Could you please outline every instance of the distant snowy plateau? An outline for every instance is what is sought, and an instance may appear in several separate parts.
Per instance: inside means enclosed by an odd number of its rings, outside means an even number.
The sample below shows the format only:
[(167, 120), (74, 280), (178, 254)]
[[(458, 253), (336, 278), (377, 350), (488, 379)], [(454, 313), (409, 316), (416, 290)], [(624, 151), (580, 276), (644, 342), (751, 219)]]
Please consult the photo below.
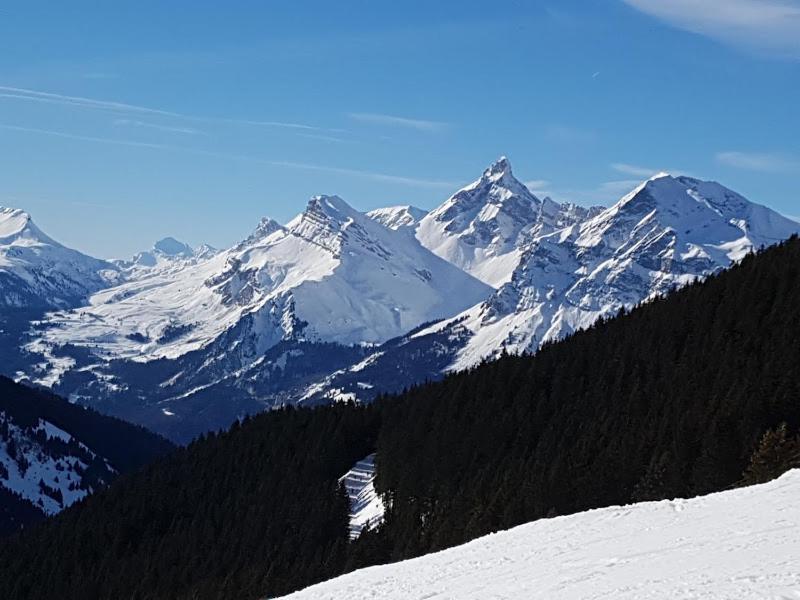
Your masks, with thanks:
[(69, 399), (143, 425), (184, 443), (201, 432), (224, 427), (246, 414), (290, 403), (311, 405), (346, 400), (364, 401), (507, 352), (529, 352), (608, 316), (727, 267), (755, 249), (784, 240), (800, 229), (798, 224), (718, 184), (662, 174), (645, 181), (611, 207), (586, 208), (538, 198), (513, 176), (509, 160), (502, 158), (430, 213), (407, 205), (359, 213), (337, 196), (312, 197), (305, 211), (286, 225), (265, 218), (245, 240), (222, 252), (206, 246), (195, 249), (169, 238), (128, 261), (100, 261), (64, 247), (41, 232), (24, 211), (0, 208), (0, 357), (6, 375), (49, 387)]
[(615, 600), (794, 600), (800, 597), (800, 471), (795, 470), (770, 483), (684, 500), (653, 502), (597, 510), (538, 521), (472, 541), (465, 545), (407, 561), (357, 571), (288, 596), (286, 600), (424, 600), (528, 600), (532, 598), (597, 600), (611, 598)]

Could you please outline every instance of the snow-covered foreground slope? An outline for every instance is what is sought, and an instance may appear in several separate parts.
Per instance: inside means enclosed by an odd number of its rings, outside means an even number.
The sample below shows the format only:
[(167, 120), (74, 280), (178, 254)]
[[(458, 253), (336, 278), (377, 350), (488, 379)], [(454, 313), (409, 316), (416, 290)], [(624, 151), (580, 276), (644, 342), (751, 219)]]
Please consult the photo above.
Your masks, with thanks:
[(599, 599), (629, 600), (659, 599), (668, 600), (787, 600), (800, 598), (800, 471), (794, 470), (767, 484), (691, 499), (647, 503), (596, 510), (565, 517), (543, 520), (479, 539), (462, 546), (409, 561), (357, 571), (286, 597), (295, 600), (361, 600), (461, 600)]

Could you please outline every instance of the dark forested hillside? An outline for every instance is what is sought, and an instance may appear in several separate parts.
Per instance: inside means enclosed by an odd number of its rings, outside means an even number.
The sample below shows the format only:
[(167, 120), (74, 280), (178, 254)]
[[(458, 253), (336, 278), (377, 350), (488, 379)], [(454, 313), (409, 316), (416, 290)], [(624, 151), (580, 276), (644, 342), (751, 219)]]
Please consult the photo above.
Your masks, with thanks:
[[(56, 503), (50, 510), (69, 504), (64, 497), (64, 491), (84, 493), (104, 487), (118, 474), (132, 471), (172, 451), (174, 447), (170, 442), (142, 428), (70, 403), (54, 395), (24, 386), (0, 376), (0, 534), (8, 533), (26, 524), (41, 520), (48, 511), (41, 502), (49, 496)], [(49, 470), (55, 481), (46, 481)], [(27, 498), (20, 495), (21, 489), (27, 489)]]
[(42, 418), (68, 432), (108, 460), (118, 471), (125, 472), (136, 469), (171, 451), (175, 447), (170, 442), (144, 428), (113, 417), (106, 416), (84, 407), (72, 404), (50, 393), (20, 385), (0, 375), (0, 409), (24, 422)]
[(737, 484), (762, 433), (785, 422), (793, 434), (800, 428), (800, 241), (795, 238), (710, 279), (542, 349), (535, 357), (508, 357), (384, 402), (378, 449), (378, 488), (392, 496), (394, 512), (382, 535), (393, 558), (441, 549), (489, 532), (550, 515), (565, 514), (611, 504), (708, 493)]
[[(783, 467), (792, 466), (797, 454), (770, 451), (770, 440), (794, 439), (800, 423), (800, 243), (797, 238), (745, 260), (735, 268), (545, 348), (534, 357), (508, 357), (366, 407), (338, 406), (313, 410), (286, 410), (253, 418), (225, 434), (204, 439), (115, 484), (75, 508), (0, 548), (0, 597), (14, 599), (156, 598), (160, 599), (263, 598), (296, 589), (358, 566), (417, 555), (537, 518), (630, 501), (705, 493), (739, 484), (746, 470), (749, 478), (775, 473), (772, 456), (783, 455)], [(391, 499), (386, 525), (347, 544), (346, 500), (335, 482), (353, 463), (377, 450), (378, 488)]]

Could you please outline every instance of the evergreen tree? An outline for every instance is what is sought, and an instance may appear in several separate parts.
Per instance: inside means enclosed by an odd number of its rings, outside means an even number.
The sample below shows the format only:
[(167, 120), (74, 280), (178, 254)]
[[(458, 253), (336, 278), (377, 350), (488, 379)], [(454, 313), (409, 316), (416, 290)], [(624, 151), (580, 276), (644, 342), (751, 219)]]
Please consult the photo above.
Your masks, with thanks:
[(768, 430), (762, 437), (743, 475), (742, 480), (742, 485), (750, 485), (768, 482), (779, 477), (788, 470), (795, 468), (800, 468), (800, 436), (789, 437), (785, 421), (774, 429)]

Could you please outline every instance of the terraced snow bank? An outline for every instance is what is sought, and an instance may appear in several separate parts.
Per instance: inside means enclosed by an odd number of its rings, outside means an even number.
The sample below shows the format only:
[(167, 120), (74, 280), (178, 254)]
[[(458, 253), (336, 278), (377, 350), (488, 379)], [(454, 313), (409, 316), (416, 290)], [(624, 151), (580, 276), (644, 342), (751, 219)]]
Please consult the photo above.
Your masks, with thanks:
[(375, 472), (375, 453), (357, 462), (339, 481), (344, 483), (350, 505), (349, 535), (351, 540), (357, 539), (364, 529), (372, 529), (383, 523), (385, 508), (383, 501), (374, 488)]
[(692, 499), (655, 502), (601, 509), (564, 517), (542, 520), (479, 539), (456, 548), (404, 562), (357, 571), (286, 597), (295, 600), (369, 599), (374, 600), (529, 600), (533, 598), (599, 600), (695, 599), (776, 600), (800, 599), (800, 469), (767, 484)]

